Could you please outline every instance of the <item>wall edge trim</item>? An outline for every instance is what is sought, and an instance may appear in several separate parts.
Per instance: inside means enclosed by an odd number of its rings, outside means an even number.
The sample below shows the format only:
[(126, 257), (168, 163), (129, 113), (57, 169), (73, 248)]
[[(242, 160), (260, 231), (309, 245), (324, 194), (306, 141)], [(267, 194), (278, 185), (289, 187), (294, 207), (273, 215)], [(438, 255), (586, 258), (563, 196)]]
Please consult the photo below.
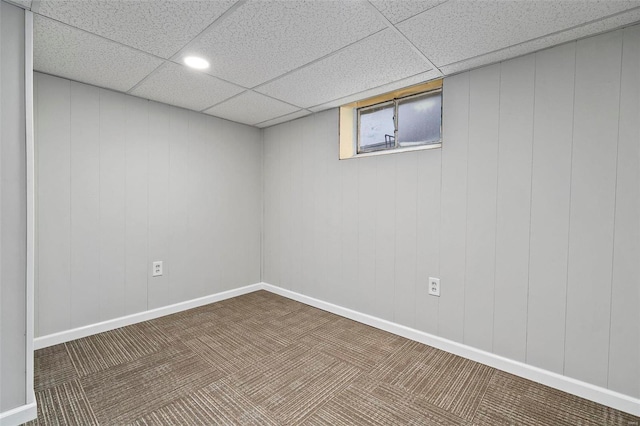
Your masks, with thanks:
[(262, 283), (257, 283), (234, 289), (225, 291), (194, 299), (117, 318), (68, 330), (34, 338), (34, 349), (40, 349), (107, 331), (168, 315), (212, 303), (235, 297), (262, 289)]
[(35, 156), (34, 133), (34, 99), (33, 90), (34, 86), (33, 63), (33, 13), (25, 9), (25, 118), (26, 187), (27, 220), (26, 231), (27, 244), (26, 261), (26, 287), (25, 292), (26, 298), (25, 305), (26, 321), (25, 325), (26, 331), (26, 400), (28, 404), (35, 403), (34, 384), (34, 367), (33, 346), (35, 315), (35, 279)]
[(35, 399), (35, 395), (32, 389), (31, 393), (32, 397), (32, 402), (25, 404), (4, 412), (0, 412), (0, 426), (8, 426), (19, 425), (35, 419), (37, 418), (37, 405)]
[(265, 290), (279, 295), (341, 316), (442, 350), (550, 387), (640, 417), (640, 399), (635, 398), (604, 388), (533, 366), (478, 349), (386, 320), (285, 289), (263, 282), (261, 287)]

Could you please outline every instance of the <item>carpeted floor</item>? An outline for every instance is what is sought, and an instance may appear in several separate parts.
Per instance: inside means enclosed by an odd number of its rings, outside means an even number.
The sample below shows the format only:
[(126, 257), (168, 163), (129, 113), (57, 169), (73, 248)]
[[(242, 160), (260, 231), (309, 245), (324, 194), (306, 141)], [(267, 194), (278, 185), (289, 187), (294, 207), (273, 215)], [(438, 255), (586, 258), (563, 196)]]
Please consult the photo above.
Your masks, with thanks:
[(257, 424), (264, 425), (351, 425), (355, 424), (396, 425), (640, 425), (640, 419), (632, 416), (400, 337), (381, 331), (264, 291), (250, 294), (165, 317), (36, 351), (35, 358), (35, 382), (39, 418), (30, 424), (173, 425)]

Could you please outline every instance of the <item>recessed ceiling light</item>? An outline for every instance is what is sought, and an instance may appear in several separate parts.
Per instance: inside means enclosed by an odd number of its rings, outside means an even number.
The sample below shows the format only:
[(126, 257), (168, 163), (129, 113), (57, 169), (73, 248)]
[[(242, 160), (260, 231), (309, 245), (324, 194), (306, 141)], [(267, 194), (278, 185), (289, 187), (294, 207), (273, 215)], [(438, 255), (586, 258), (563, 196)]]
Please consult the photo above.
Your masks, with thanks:
[(186, 65), (195, 69), (205, 69), (209, 68), (209, 62), (202, 58), (196, 57), (194, 56), (184, 57), (184, 62)]

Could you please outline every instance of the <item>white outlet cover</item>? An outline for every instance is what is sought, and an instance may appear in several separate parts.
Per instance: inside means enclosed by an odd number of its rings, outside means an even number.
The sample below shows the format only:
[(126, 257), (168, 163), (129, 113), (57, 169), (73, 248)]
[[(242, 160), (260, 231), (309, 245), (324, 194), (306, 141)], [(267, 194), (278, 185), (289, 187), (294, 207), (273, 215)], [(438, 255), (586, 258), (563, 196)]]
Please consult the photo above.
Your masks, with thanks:
[(163, 275), (163, 262), (161, 261), (157, 261), (153, 262), (152, 272), (152, 276), (154, 277)]
[(428, 291), (430, 295), (436, 296), (440, 297), (440, 279), (438, 278), (429, 277), (428, 287)]

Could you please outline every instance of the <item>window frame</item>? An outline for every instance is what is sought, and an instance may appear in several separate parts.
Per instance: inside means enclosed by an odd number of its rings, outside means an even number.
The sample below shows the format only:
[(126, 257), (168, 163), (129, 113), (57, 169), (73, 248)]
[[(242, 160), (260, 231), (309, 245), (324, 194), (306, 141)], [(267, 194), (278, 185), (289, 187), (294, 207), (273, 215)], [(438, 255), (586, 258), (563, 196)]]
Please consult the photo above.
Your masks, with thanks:
[(442, 143), (442, 88), (438, 88), (426, 92), (422, 92), (395, 99), (396, 109), (395, 123), (396, 125), (396, 149), (399, 149), (411, 147), (411, 145), (401, 146), (402, 141), (398, 138), (400, 131), (399, 127), (400, 117), (401, 119), (400, 106), (403, 101), (408, 101), (412, 99), (424, 97), (430, 97), (432, 94), (439, 93), (440, 97), (440, 115), (439, 132), (440, 138), (436, 141), (430, 142), (426, 141), (412, 146), (414, 147), (433, 144), (434, 145)]
[[(384, 102), (359, 108), (356, 109), (357, 130), (356, 143), (357, 144), (356, 149), (357, 154), (361, 154), (371, 152), (375, 152), (397, 148), (397, 103), (395, 99), (391, 100)], [(386, 145), (380, 148), (361, 148), (360, 143), (360, 138), (359, 138), (361, 127), (361, 116), (363, 111), (365, 111), (381, 107), (387, 105), (393, 105), (394, 138), (394, 148), (386, 148)]]
[[(349, 103), (340, 107), (339, 114), (339, 159), (348, 159), (375, 155), (379, 155), (418, 150), (441, 148), (442, 144), (442, 101), (441, 108), (440, 133), (441, 137), (439, 142), (405, 147), (399, 146), (397, 140), (398, 101), (407, 98), (434, 92), (440, 92), (441, 102), (443, 97), (443, 79), (437, 79), (365, 99)], [(363, 150), (359, 150), (360, 111), (364, 111), (370, 107), (374, 107), (386, 103), (394, 103), (394, 148)]]

